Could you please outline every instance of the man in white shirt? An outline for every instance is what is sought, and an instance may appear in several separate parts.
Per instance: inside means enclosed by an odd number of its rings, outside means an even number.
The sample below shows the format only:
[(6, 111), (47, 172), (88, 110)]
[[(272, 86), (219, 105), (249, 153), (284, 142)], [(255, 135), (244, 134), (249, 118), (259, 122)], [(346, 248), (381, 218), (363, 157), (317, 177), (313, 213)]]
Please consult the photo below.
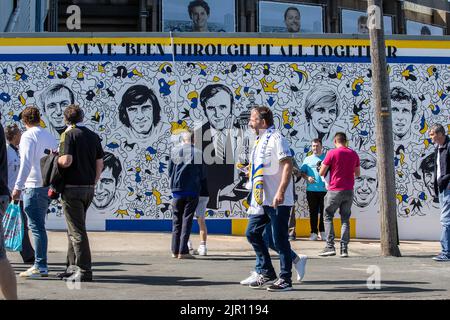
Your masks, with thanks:
[(291, 208), (294, 204), (292, 172), (292, 156), (288, 142), (274, 126), (272, 111), (267, 107), (262, 106), (253, 108), (250, 118), (249, 125), (258, 137), (251, 153), (251, 173), (252, 191), (249, 212), (249, 221), (246, 233), (247, 239), (254, 249), (257, 257), (258, 277), (248, 285), (252, 288), (260, 288), (277, 278), (276, 274), (271, 261), (267, 245), (263, 238), (263, 232), (267, 224), (271, 224), (272, 237), (280, 258), (280, 270), (279, 279), (266, 289), (270, 291), (285, 291), (292, 290), (292, 260), (291, 249), (288, 237), (288, 223)]
[(28, 107), (21, 113), (21, 117), (27, 129), (22, 136), (19, 149), (20, 155), (20, 167), (17, 179), (12, 194), (13, 200), (19, 200), (23, 192), (24, 210), (28, 218), (30, 228), (33, 235), (35, 246), (35, 262), (33, 266), (27, 270), (19, 274), (20, 277), (24, 277), (31, 278), (48, 276), (47, 256), (47, 245), (48, 241), (45, 226), (45, 220), (50, 200), (48, 196), (48, 187), (43, 187), (42, 177), (40, 163), (41, 158), (45, 156), (46, 151), (56, 150), (57, 146), (57, 141), (49, 132), (40, 127), (41, 120), (39, 110), (35, 107)]
[[(19, 172), (20, 164), (19, 146), (21, 138), (22, 133), (20, 129), (16, 124), (11, 124), (13, 125), (8, 125), (5, 129), (5, 135), (7, 142), (7, 150), (8, 172), (8, 187), (11, 194), (12, 192)], [(24, 263), (34, 264), (34, 259), (35, 253), (30, 241), (28, 233), (28, 222), (25, 214), (23, 210), (23, 202), (19, 201), (21, 209), (21, 215), (24, 227), (24, 236), (22, 242), (22, 249), (20, 253)]]

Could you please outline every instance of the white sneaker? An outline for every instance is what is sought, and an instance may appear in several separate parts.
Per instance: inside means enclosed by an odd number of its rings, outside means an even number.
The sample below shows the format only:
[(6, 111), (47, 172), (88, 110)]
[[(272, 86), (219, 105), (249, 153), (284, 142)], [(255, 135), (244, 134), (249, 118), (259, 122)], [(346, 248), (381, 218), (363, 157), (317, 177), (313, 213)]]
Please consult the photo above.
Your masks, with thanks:
[(192, 254), (193, 254), (194, 248), (193, 248), (191, 240), (188, 240), (187, 244), (189, 252)]
[(298, 259), (297, 263), (294, 263), (294, 267), (297, 272), (297, 281), (301, 282), (304, 277), (305, 273), (307, 258), (307, 256), (305, 255), (298, 255), (299, 261)]
[(318, 240), (318, 235), (315, 233), (311, 233), (311, 234), (309, 238), (310, 241), (314, 241)]
[(318, 239), (324, 241), (326, 240), (325, 232), (320, 232), (319, 235)]
[(25, 271), (20, 273), (19, 276), (20, 277), (29, 278), (33, 278), (48, 277), (48, 269), (40, 269), (34, 266), (31, 267)]
[(253, 282), (255, 281), (258, 276), (258, 273), (256, 271), (252, 271), (250, 274), (250, 276), (245, 279), (241, 281), (240, 282), (241, 285), (248, 285)]
[(199, 245), (199, 247), (197, 251), (197, 254), (201, 256), (206, 256), (207, 254), (207, 249), (206, 245)]

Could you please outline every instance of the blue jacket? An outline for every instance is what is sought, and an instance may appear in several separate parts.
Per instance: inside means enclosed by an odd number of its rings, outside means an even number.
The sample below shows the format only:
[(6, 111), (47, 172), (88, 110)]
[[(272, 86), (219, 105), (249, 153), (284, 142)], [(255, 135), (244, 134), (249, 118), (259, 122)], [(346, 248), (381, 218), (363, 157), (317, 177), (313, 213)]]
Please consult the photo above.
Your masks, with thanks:
[[(449, 136), (446, 136), (446, 139), (442, 148), (436, 147), (435, 150), (435, 157), (434, 182), (434, 189), (437, 196), (445, 190), (450, 190), (450, 140)], [(441, 177), (437, 178), (437, 155), (438, 151), (440, 154), (440, 161)]]
[(170, 187), (172, 192), (191, 192), (199, 194), (203, 190), (206, 188), (206, 169), (202, 161), (202, 153), (191, 144), (183, 144), (175, 147), (172, 151), (168, 169), (170, 177)]

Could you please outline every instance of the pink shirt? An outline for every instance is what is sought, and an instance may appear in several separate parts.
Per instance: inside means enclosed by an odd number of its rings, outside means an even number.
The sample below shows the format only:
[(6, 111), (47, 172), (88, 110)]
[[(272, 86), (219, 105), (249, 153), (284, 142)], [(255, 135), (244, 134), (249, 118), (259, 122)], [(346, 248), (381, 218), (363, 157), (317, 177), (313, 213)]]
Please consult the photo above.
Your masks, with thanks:
[(353, 190), (355, 178), (354, 173), (356, 168), (360, 166), (360, 161), (359, 157), (356, 152), (346, 147), (339, 147), (339, 148), (328, 151), (326, 156), (323, 162), (323, 164), (329, 167), (330, 172), (330, 176), (329, 191), (336, 191)]

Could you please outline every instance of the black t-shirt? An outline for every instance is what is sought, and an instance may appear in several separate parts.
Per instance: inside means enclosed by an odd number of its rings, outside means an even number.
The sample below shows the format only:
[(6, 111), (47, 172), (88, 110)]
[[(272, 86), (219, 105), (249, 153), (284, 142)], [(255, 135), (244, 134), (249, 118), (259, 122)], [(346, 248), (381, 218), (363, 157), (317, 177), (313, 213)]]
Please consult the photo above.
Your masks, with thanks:
[(100, 138), (97, 134), (85, 127), (79, 126), (74, 126), (73, 128), (64, 132), (61, 136), (59, 155), (72, 155), (73, 159), (72, 163), (68, 168), (62, 169), (65, 184), (76, 185), (95, 185), (96, 169), (96, 160), (103, 158), (104, 152), (100, 142)]

